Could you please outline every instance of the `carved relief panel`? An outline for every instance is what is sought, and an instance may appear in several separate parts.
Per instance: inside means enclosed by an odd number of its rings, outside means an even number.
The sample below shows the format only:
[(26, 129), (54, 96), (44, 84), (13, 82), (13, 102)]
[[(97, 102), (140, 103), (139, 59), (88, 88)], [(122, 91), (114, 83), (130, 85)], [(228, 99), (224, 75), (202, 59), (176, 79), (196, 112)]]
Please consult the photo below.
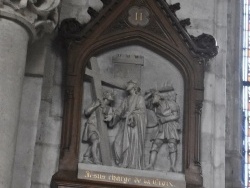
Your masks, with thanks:
[(203, 98), (203, 79), (204, 63), (210, 58), (217, 54), (216, 42), (212, 36), (204, 34), (198, 37), (190, 36), (184, 28), (190, 20), (179, 21), (174, 12), (180, 8), (179, 4), (169, 5), (163, 0), (150, 1), (138, 0), (127, 0), (121, 1), (111, 0), (103, 2), (105, 7), (98, 13), (92, 9), (88, 9), (93, 18), (88, 25), (82, 25), (73, 19), (64, 20), (59, 30), (60, 35), (68, 48), (67, 78), (66, 89), (71, 91), (71, 98), (65, 99), (60, 162), (59, 171), (52, 179), (52, 186), (57, 187), (135, 187), (202, 187), (201, 167), (199, 162), (200, 122), (201, 109)]
[[(84, 84), (86, 89), (83, 97), (82, 138), (81, 151), (79, 157), (79, 163), (110, 165), (120, 167), (145, 170), (152, 170), (182, 172), (182, 134), (181, 132), (183, 124), (184, 84), (182, 76), (178, 70), (168, 61), (160, 56), (149, 50), (140, 46), (129, 46), (116, 49), (91, 59), (90, 64), (96, 63), (99, 69), (98, 78), (89, 74), (95, 67), (87, 68)], [(141, 163), (138, 159), (138, 164), (128, 164), (120, 159), (126, 154), (118, 154), (118, 148), (121, 148), (119, 138), (119, 131), (124, 133), (123, 126), (130, 126), (125, 122), (130, 120), (125, 114), (129, 114), (128, 109), (122, 109), (125, 101), (131, 97), (129, 91), (132, 84), (141, 91), (136, 91), (136, 96), (141, 97), (143, 104), (139, 112), (145, 120), (141, 121), (142, 132), (139, 131), (135, 137), (143, 136), (141, 141), (136, 144), (141, 143), (141, 149), (143, 152), (139, 154), (132, 154), (131, 159), (142, 158)], [(95, 109), (102, 108), (103, 118), (101, 126), (105, 126), (107, 135), (103, 135), (103, 141), (108, 142), (107, 146), (102, 142), (99, 135), (103, 133), (97, 128), (97, 122), (91, 124), (95, 126), (91, 132), (90, 124), (91, 116), (86, 113), (88, 107), (93, 108), (91, 112), (96, 113)], [(97, 146), (92, 142), (90, 138), (85, 139), (87, 130), (89, 128), (89, 137), (94, 137), (98, 142)], [(136, 109), (131, 111), (131, 122), (136, 121)], [(98, 100), (95, 94), (94, 90), (100, 90), (100, 99)], [(101, 82), (98, 87), (95, 83), (97, 79)], [(104, 102), (107, 97), (110, 103), (105, 104)], [(96, 114), (94, 121), (99, 121)], [(106, 163), (105, 158), (111, 159)], [(136, 145), (133, 142), (127, 144)], [(136, 52), (141, 54), (132, 55)], [(103, 144), (105, 148), (102, 151)], [(135, 150), (140, 148), (131, 148)], [(131, 137), (130, 134), (125, 136)], [(120, 111), (124, 111), (122, 115)], [(92, 149), (94, 153), (90, 151)]]
[[(159, 174), (164, 179), (175, 185), (171, 180), (166, 174), (175, 174), (174, 176), (184, 184), (182, 162), (182, 141), (183, 119), (184, 91), (184, 82), (181, 74), (175, 66), (167, 60), (144, 47), (133, 45), (115, 49), (91, 58), (86, 70), (83, 82), (85, 88), (83, 95), (82, 125), (81, 132), (82, 132), (79, 156), (78, 175), (78, 179), (93, 179), (91, 175), (98, 167), (98, 173), (104, 173), (108, 176), (112, 175), (105, 166), (112, 166), (112, 169), (118, 174), (127, 177), (136, 170), (142, 170), (146, 173), (151, 173), (151, 178), (159, 179)], [(127, 180), (127, 184), (137, 185), (133, 180)], [(105, 178), (106, 181), (117, 182), (114, 180)], [(152, 171), (158, 171), (156, 176)], [(152, 181), (147, 180), (148, 184)]]

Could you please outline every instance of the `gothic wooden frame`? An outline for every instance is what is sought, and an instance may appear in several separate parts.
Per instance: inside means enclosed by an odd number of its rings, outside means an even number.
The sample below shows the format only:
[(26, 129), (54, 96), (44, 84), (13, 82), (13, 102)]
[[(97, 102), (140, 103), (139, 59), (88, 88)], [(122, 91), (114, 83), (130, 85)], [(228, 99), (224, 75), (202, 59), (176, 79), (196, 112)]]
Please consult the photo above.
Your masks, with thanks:
[[(77, 179), (78, 158), (79, 154), (81, 116), (84, 70), (88, 60), (92, 57), (115, 48), (135, 44), (140, 45), (151, 50), (169, 60), (176, 66), (181, 73), (184, 79), (184, 104), (183, 157), (183, 170), (188, 188), (202, 187), (203, 181), (201, 173), (200, 158), (200, 119), (204, 88), (204, 67), (206, 62), (218, 53), (215, 41), (213, 37), (209, 35), (203, 34), (197, 37), (190, 36), (184, 27), (191, 23), (188, 19), (180, 21), (174, 12), (179, 9), (179, 4), (169, 5), (163, 0), (148, 1), (140, 0), (103, 0), (104, 6), (102, 10), (98, 13), (91, 7), (88, 11), (93, 19), (86, 25), (82, 25), (73, 19), (68, 19), (63, 21), (59, 30), (59, 35), (67, 47), (67, 65), (65, 95), (62, 135), (61, 140), (61, 150), (60, 154), (59, 171), (53, 176), (51, 186), (60, 188), (75, 187), (127, 187), (124, 185), (120, 185), (108, 183), (102, 184), (97, 182), (85, 181)], [(133, 26), (127, 23), (126, 18), (126, 10), (133, 5), (147, 7), (151, 13), (150, 17), (151, 21), (147, 27)]]

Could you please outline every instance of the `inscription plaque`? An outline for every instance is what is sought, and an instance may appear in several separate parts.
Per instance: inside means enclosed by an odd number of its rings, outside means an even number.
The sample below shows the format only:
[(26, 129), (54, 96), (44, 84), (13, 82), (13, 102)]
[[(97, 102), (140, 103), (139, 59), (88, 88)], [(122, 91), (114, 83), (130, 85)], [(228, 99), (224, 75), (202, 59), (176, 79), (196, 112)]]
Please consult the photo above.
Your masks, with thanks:
[(79, 164), (78, 167), (79, 171), (78, 174), (78, 178), (81, 179), (89, 180), (106, 182), (113, 183), (128, 185), (142, 186), (147, 187), (171, 188), (186, 188), (185, 178), (184, 175), (180, 174), (170, 173), (165, 173), (159, 172), (153, 173), (149, 171), (145, 171), (135, 170), (131, 171), (131, 170), (114, 167), (110, 167), (108, 168), (94, 165), (86, 164)]

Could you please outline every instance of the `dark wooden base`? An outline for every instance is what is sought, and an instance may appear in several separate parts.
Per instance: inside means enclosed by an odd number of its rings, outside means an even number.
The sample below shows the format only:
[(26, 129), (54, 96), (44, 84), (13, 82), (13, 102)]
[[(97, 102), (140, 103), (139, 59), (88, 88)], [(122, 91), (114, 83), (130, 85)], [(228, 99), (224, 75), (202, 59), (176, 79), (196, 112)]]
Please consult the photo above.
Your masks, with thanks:
[[(133, 188), (131, 187), (138, 188), (143, 188), (141, 187), (150, 188), (147, 186), (142, 186), (128, 185), (115, 183), (103, 182), (95, 181), (83, 180), (77, 179), (77, 174), (76, 172), (66, 171), (59, 171), (52, 177), (51, 184), (51, 188)], [(201, 176), (197, 174), (197, 176), (192, 176), (186, 175), (186, 179), (187, 183), (186, 188), (202, 188), (204, 187), (200, 185), (203, 180), (202, 176)], [(156, 188), (155, 186), (151, 188)]]
[(135, 186), (120, 184), (115, 183), (101, 182), (84, 180), (80, 180), (76, 178), (77, 176), (76, 172), (62, 171), (57, 173), (52, 177), (51, 184), (51, 188), (129, 188), (133, 187), (138, 188), (143, 186)]

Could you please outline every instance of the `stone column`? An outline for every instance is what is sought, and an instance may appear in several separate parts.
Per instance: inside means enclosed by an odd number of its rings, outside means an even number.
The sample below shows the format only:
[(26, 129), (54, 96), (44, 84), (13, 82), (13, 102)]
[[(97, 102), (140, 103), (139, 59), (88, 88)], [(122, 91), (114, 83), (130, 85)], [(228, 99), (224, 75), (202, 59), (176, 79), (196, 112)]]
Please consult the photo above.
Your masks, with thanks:
[(226, 69), (227, 87), (226, 91), (227, 99), (227, 105), (226, 128), (226, 141), (225, 150), (226, 154), (225, 167), (226, 171), (225, 175), (227, 188), (244, 188), (243, 175), (243, 169), (242, 163), (244, 160), (244, 156), (242, 156), (242, 130), (243, 129), (241, 102), (242, 102), (241, 83), (241, 52), (242, 48), (241, 37), (243, 17), (243, 1), (237, 1), (229, 0), (228, 3), (228, 16), (227, 20), (228, 24), (227, 30), (228, 34), (227, 43), (227, 65)]
[(20, 107), (22, 86), (26, 61), (27, 47), (29, 42), (38, 37), (42, 36), (44, 31), (52, 31), (57, 21), (56, 7), (58, 6), (60, 0), (51, 2), (49, 3), (42, 1), (38, 9), (35, 4), (33, 4), (29, 1), (22, 0), (20, 1), (0, 0), (0, 26), (1, 30), (0, 35), (0, 187), (9, 188), (11, 187), (11, 183), (13, 171), (13, 165), (15, 153), (17, 127), (19, 120)]
[[(17, 135), (17, 140), (12, 180), (12, 188), (31, 188), (31, 177), (34, 159), (35, 147), (36, 139), (38, 124), (38, 119), (41, 101), (42, 91), (42, 85), (44, 81), (44, 68), (48, 51), (50, 48), (50, 37), (46, 35), (46, 36), (41, 39), (36, 41), (30, 45), (29, 44), (27, 55), (25, 74), (23, 82), (22, 96), (20, 110), (20, 114)], [(51, 57), (49, 57), (48, 64), (52, 63)]]
[(26, 51), (29, 38), (27, 31), (21, 26), (9, 20), (2, 19), (0, 22), (1, 33), (0, 36), (0, 50), (1, 54), (0, 61), (0, 123), (0, 178), (0, 187), (9, 187), (11, 179), (14, 154), (15, 147), (16, 133), (19, 113), (21, 93), (22, 84), (26, 59)]
[(202, 159), (201, 163), (203, 172), (204, 182), (204, 188), (225, 188), (225, 132), (227, 104), (226, 97), (226, 67), (227, 45), (227, 19), (228, 11), (227, 13), (228, 0), (214, 0), (213, 3), (213, 15), (211, 16), (213, 19), (211, 25), (213, 25), (212, 30), (213, 28), (212, 35), (216, 38), (219, 48), (219, 52), (217, 56), (210, 62), (206, 70), (204, 84), (205, 82), (205, 91), (202, 115), (202, 129), (201, 127), (202, 135), (201, 134), (202, 141), (202, 154), (201, 152)]

